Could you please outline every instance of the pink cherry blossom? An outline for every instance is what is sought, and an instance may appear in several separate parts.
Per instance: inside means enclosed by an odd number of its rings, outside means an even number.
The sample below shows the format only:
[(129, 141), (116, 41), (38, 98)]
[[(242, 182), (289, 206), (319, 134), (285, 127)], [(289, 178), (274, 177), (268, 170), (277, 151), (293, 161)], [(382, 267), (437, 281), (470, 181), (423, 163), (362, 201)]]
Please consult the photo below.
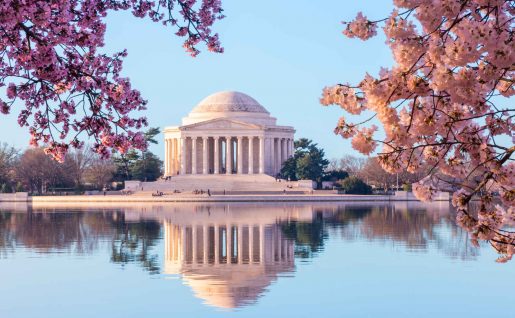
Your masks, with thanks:
[(347, 26), (343, 33), (345, 35), (349, 37), (356, 37), (362, 40), (368, 39), (376, 34), (376, 28), (375, 24), (368, 20), (362, 13), (363, 12), (358, 12), (357, 16), (356, 16), (355, 20), (349, 23), (344, 22)]
[(30, 130), (30, 144), (34, 146), (45, 145), (47, 153), (57, 160), (62, 161), (69, 147), (82, 147), (81, 136), (85, 135), (94, 139), (93, 148), (103, 157), (108, 157), (113, 149), (124, 152), (131, 148), (145, 149), (146, 144), (139, 130), (148, 124), (142, 113), (146, 108), (147, 103), (138, 90), (132, 88), (129, 79), (120, 76), (123, 58), (127, 56), (126, 50), (110, 56), (100, 53), (106, 30), (105, 17), (113, 11), (130, 10), (135, 17), (146, 18), (177, 29), (177, 35), (184, 38), (184, 48), (195, 57), (199, 52), (198, 46), (203, 42), (211, 52), (223, 52), (217, 33), (213, 34), (211, 28), (215, 21), (224, 18), (220, 0), (187, 1), (171, 0), (33, 0), (29, 1), (5, 0), (0, 2), (0, 55), (0, 87), (5, 86), (5, 97), (0, 97), (0, 113), (18, 112), (18, 124)]
[[(380, 69), (377, 77), (367, 74), (357, 85), (339, 84), (324, 88), (320, 102), (324, 105), (338, 105), (349, 115), (357, 115), (366, 110), (374, 112), (374, 119), (379, 121), (385, 134), (384, 140), (372, 139), (373, 128), (361, 127), (370, 121), (360, 117), (357, 124), (345, 116), (339, 117), (335, 132), (345, 138), (352, 138), (352, 147), (367, 156), (374, 151), (376, 144), (383, 143), (383, 148), (378, 155), (381, 166), (388, 172), (416, 171), (423, 168), (430, 172), (428, 176), (412, 186), (416, 197), (423, 201), (431, 200), (437, 190), (454, 191), (452, 203), (458, 211), (457, 222), (470, 233), (473, 244), (478, 245), (478, 240), (487, 240), (501, 255), (498, 261), (503, 262), (511, 259), (515, 249), (515, 233), (506, 231), (505, 227), (512, 226), (515, 203), (515, 163), (513, 159), (515, 134), (515, 108), (509, 98), (515, 93), (515, 54), (513, 39), (513, 23), (515, 11), (509, 1), (474, 0), (464, 1), (442, 0), (394, 0), (395, 10), (385, 19), (370, 22), (360, 11), (354, 21), (347, 23), (343, 32), (347, 37), (365, 40), (375, 35), (377, 28), (381, 25), (395, 62), (394, 66)], [(470, 209), (472, 200), (477, 200), (479, 208), (475, 211)]]

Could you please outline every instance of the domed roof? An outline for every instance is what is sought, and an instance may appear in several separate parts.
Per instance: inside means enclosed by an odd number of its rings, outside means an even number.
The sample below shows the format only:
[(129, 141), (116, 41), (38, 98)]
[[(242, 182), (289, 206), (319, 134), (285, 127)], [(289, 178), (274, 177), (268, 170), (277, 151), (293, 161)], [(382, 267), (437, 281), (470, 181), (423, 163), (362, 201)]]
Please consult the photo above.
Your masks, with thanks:
[(200, 113), (223, 112), (239, 112), (262, 113), (270, 114), (269, 112), (253, 98), (241, 92), (229, 91), (225, 91), (221, 92), (218, 92), (208, 96), (201, 101), (190, 113)]

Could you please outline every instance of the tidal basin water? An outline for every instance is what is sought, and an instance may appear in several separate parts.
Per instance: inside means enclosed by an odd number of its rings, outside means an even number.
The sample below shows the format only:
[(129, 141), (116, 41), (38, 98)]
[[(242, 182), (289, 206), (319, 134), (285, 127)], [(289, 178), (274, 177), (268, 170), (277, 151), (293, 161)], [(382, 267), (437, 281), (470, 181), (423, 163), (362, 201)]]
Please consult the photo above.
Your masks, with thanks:
[(514, 303), (515, 263), (495, 264), (496, 254), (488, 245), (475, 249), (469, 242), (466, 233), (455, 225), (453, 212), (447, 203), (404, 203), (378, 204), (350, 203), (269, 204), (265, 203), (131, 205), (77, 208), (62, 206), (33, 207), (24, 205), (0, 205), (0, 317), (332, 317), (515, 317)]

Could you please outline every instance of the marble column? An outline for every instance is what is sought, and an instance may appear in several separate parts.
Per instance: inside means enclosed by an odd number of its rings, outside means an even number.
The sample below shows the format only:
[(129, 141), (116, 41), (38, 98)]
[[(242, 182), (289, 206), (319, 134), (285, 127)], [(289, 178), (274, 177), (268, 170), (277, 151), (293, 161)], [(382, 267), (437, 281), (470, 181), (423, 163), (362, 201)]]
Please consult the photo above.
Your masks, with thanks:
[(264, 136), (260, 136), (259, 139), (259, 172), (260, 174), (264, 174), (265, 172), (265, 150), (264, 152), (265, 144), (265, 140)]
[(270, 138), (270, 164), (271, 168), (270, 170), (272, 175), (275, 177), (275, 166), (276, 162), (275, 145), (275, 138), (271, 137), (273, 138)]
[(203, 169), (202, 173), (205, 175), (208, 174), (209, 157), (208, 154), (208, 137), (203, 137), (203, 155), (202, 157)]
[(243, 137), (239, 136), (237, 138), (237, 174), (242, 174), (243, 172)]
[(192, 166), (191, 173), (193, 174), (197, 174), (197, 153), (196, 149), (197, 143), (197, 137), (191, 137), (191, 141), (192, 147), (191, 145), (192, 159)]
[(254, 137), (253, 136), (249, 136), (251, 137), (248, 137), (248, 174), (253, 174), (254, 172), (254, 158), (253, 141)]
[(276, 149), (275, 164), (275, 174), (277, 174), (280, 172), (281, 164), (281, 160), (282, 156), (281, 151), (281, 138), (277, 138), (276, 146), (275, 151)]
[(179, 139), (175, 138), (173, 139), (172, 140), (172, 174), (178, 174), (179, 170), (180, 170), (179, 161)]
[(167, 175), (174, 175), (175, 172), (174, 167), (175, 162), (174, 149), (174, 140), (176, 139), (168, 139), (169, 148), (168, 149), (168, 156), (167, 161), (168, 161), (167, 165), (168, 167), (168, 171)]
[(220, 165), (219, 148), (219, 137), (214, 137), (214, 159), (214, 174), (219, 174), (220, 169)]
[(165, 176), (168, 176), (169, 174), (170, 169), (169, 167), (170, 163), (170, 158), (169, 154), (170, 150), (170, 143), (168, 139), (165, 139)]
[(232, 161), (233, 157), (232, 152), (232, 145), (231, 138), (232, 137), (228, 136), (226, 138), (226, 174), (232, 174)]
[(287, 143), (287, 139), (285, 138), (283, 138), (281, 144), (282, 144), (281, 159), (281, 166), (282, 168), (282, 163), (287, 160), (287, 148), (288, 150)]
[(180, 140), (180, 173), (181, 175), (185, 175), (186, 173), (186, 139), (185, 137), (181, 137)]

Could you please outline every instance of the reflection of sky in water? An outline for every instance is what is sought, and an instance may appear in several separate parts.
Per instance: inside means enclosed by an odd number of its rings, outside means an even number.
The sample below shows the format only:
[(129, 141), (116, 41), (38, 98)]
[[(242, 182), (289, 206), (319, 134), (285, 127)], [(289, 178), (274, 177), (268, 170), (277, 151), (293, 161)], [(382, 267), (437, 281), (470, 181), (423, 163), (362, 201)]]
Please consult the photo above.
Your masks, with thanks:
[(144, 205), (119, 208), (103, 207), (83, 209), (72, 207), (41, 207), (28, 212), (25, 206), (0, 206), (0, 283), (0, 317), (126, 317), (186, 315), (195, 317), (230, 316), (254, 317), (371, 316), (421, 317), (464, 316), (475, 317), (505, 313), (500, 303), (509, 304), (515, 301), (511, 289), (515, 280), (513, 264), (496, 265), (494, 252), (486, 245), (480, 250), (471, 246), (465, 233), (453, 224), (453, 215), (446, 204), (395, 203), (390, 205), (342, 204), (234, 204)]

